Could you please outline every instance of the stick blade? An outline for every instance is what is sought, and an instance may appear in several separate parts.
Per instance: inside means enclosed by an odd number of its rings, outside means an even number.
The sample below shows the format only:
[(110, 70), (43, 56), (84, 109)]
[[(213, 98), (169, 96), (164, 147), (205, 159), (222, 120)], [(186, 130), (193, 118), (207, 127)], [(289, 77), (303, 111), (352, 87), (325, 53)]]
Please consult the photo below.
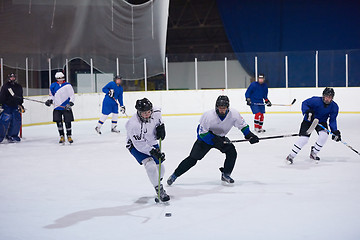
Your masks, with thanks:
[(308, 130), (307, 129), (306, 134), (311, 134), (315, 129), (319, 122), (319, 120), (318, 119), (314, 119)]

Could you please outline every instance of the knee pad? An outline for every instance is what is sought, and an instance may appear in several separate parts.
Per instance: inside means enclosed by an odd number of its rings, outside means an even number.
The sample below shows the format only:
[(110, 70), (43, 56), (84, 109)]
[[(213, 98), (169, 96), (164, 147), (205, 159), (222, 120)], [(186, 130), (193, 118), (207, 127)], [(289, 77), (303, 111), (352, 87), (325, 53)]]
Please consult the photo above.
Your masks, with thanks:
[(11, 114), (6, 113), (2, 113), (0, 116), (0, 121), (5, 123), (10, 121), (11, 119)]

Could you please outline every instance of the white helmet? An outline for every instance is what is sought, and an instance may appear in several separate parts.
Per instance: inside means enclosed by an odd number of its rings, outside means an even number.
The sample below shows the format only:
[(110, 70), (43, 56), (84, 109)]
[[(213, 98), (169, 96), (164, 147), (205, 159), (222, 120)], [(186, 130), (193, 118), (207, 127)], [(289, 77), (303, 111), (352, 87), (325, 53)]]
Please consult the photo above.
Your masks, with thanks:
[(55, 74), (55, 78), (58, 80), (65, 80), (65, 77), (63, 73), (62, 72), (58, 72)]

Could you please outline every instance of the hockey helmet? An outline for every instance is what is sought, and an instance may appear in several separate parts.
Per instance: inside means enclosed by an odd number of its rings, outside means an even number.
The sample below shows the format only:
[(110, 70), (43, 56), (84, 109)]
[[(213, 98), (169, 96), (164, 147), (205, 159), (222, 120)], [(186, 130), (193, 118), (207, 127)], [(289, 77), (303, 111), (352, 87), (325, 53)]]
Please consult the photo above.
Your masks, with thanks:
[(113, 80), (116, 81), (118, 79), (122, 80), (122, 76), (118, 75), (115, 75)]
[[(327, 87), (323, 90), (322, 96), (323, 102), (328, 105), (328, 104), (332, 103), (331, 102), (334, 97), (335, 93), (333, 88)], [(331, 97), (331, 98), (330, 102), (328, 99), (326, 102), (325, 97), (325, 96), (327, 97)]]
[(258, 75), (258, 79), (261, 78), (265, 79), (265, 75), (261, 73), (259, 74)]
[(11, 82), (16, 82), (17, 78), (16, 80), (16, 74), (14, 73), (10, 73), (8, 76), (8, 81)]
[(225, 113), (221, 113), (219, 112), (219, 108), (220, 106), (223, 107), (229, 108), (229, 98), (225, 95), (221, 95), (217, 98), (215, 108), (216, 106), (216, 113), (221, 117), (225, 117), (228, 112), (228, 108)]
[(325, 96), (329, 96), (334, 97), (335, 93), (333, 88), (327, 87), (323, 90), (323, 91), (322, 95)]
[[(144, 122), (148, 122), (151, 117), (151, 115), (153, 110), (153, 106), (152, 104), (147, 98), (143, 98), (136, 101), (136, 103), (135, 107), (137, 111), (137, 113), (140, 119)], [(151, 111), (151, 113), (149, 117), (145, 117), (141, 114), (144, 112), (147, 112), (145, 111)]]
[(65, 79), (65, 74), (64, 76), (63, 72), (57, 72), (55, 75), (56, 80), (59, 81), (64, 81)]

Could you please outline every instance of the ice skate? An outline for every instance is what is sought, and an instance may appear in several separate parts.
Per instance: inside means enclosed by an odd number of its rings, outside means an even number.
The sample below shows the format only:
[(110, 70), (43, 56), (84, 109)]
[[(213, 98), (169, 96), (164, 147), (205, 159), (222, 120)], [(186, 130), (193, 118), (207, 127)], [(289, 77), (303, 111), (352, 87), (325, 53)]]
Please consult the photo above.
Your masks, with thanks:
[(258, 133), (262, 133), (266, 132), (266, 130), (261, 128), (262, 129), (255, 128), (255, 131)]
[(70, 134), (69, 136), (68, 134), (67, 139), (70, 144), (74, 143), (73, 142), (73, 140)]
[(230, 184), (234, 183), (234, 181), (230, 176), (229, 174), (222, 173), (221, 178), (221, 180), (225, 183)]
[(293, 164), (293, 160), (294, 158), (289, 154), (286, 158), (286, 163), (290, 165), (291, 164)]
[(64, 136), (60, 136), (59, 144), (65, 144), (65, 140)]
[[(170, 200), (170, 196), (168, 195), (164, 189), (162, 184), (160, 184), (160, 200), (162, 202), (166, 202)], [(156, 194), (158, 194), (159, 193), (159, 189), (157, 185), (155, 188)], [(158, 199), (157, 197), (156, 199)]]
[(111, 128), (111, 132), (120, 133), (120, 130), (117, 129), (117, 126), (115, 126)]
[(316, 153), (314, 151), (314, 146), (312, 146), (311, 149), (310, 155), (310, 159), (316, 160), (314, 161), (317, 163), (318, 163), (320, 159), (320, 157), (318, 157)]
[(101, 134), (100, 128), (97, 126), (96, 125), (95, 129), (98, 134)]
[(168, 178), (167, 183), (170, 187), (173, 183), (174, 183), (177, 178), (178, 177), (174, 174), (173, 174)]
[(17, 136), (14, 137), (8, 136), (6, 137), (9, 143), (14, 143), (19, 142), (22, 140)]

